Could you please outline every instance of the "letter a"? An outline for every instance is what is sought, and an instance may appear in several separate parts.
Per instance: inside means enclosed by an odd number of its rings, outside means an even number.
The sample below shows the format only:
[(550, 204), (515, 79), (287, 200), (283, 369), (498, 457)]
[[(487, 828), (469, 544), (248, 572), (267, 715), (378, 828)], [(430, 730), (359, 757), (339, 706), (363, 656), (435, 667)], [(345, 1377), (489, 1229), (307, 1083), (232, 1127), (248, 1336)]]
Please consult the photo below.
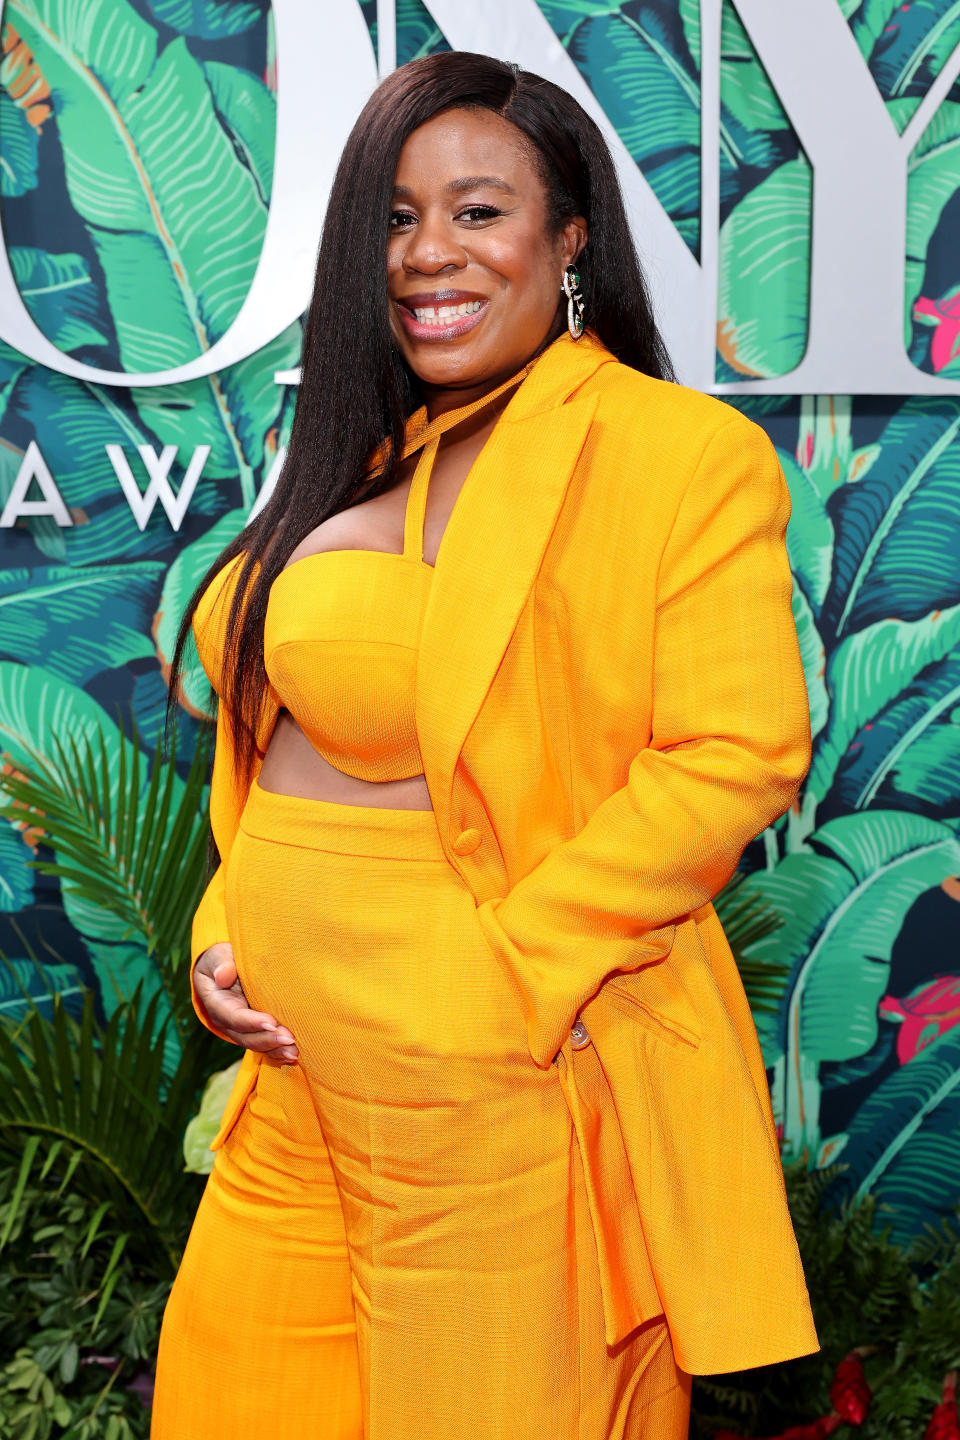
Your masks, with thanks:
[[(18, 519), (24, 516), (52, 516), (61, 528), (72, 527), (73, 520), (35, 440), (31, 440), (27, 448), (0, 518), (0, 528), (12, 528)], [(34, 500), (26, 499), (33, 481), (37, 484), (43, 498)]]

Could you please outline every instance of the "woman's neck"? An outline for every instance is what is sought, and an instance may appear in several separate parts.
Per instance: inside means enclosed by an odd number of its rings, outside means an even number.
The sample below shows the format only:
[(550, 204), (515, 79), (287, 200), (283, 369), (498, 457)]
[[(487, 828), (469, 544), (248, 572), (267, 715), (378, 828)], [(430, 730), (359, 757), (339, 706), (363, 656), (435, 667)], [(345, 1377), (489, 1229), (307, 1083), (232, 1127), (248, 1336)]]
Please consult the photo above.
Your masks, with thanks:
[(479, 384), (461, 389), (450, 386), (436, 387), (422, 387), (429, 423), (443, 415), (478, 402), (510, 378), (509, 374), (501, 374), (490, 378)]
[(429, 386), (421, 384), (421, 390), (426, 406), (428, 423), (449, 412), (473, 404), (508, 381), (513, 373), (518, 373), (544, 352), (562, 332), (564, 325), (555, 323), (538, 348), (520, 365), (514, 370), (509, 370), (487, 378), (473, 386), (456, 387), (452, 386)]

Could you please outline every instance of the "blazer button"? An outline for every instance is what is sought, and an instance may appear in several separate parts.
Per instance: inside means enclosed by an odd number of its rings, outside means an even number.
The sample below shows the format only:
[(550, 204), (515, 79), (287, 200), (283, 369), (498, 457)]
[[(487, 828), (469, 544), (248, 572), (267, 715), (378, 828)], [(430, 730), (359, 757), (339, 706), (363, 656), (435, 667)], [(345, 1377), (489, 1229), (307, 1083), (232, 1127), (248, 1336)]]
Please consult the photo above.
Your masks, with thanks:
[(459, 856), (466, 856), (476, 852), (482, 841), (481, 831), (473, 828), (468, 828), (455, 837), (452, 843), (452, 850)]
[(577, 1050), (585, 1047), (591, 1043), (590, 1037), (581, 1018), (578, 1015), (571, 1029), (570, 1036), (571, 1048)]

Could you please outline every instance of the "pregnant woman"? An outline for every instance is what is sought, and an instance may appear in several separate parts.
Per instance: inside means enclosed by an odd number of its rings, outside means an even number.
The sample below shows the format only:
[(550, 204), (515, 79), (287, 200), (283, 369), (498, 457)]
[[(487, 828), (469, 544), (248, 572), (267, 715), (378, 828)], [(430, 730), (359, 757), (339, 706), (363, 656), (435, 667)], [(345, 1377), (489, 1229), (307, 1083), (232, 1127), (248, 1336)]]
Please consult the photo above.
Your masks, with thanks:
[(215, 1146), (217, 1156), (163, 1320), (153, 1440), (244, 1440), (288, 1433), (320, 1440), (679, 1440), (687, 1434), (690, 1376), (782, 1360), (818, 1348), (785, 1198), (763, 1062), (739, 977), (712, 903), (750, 841), (791, 805), (809, 763), (810, 729), (784, 540), (791, 502), (765, 433), (719, 401), (675, 385), (651, 315), (609, 153), (596, 126), (561, 88), (487, 57), (453, 52), (404, 65), (377, 89), (353, 129), (336, 176), (322, 239), (290, 451), (273, 498), (212, 566), (186, 616), (220, 703), (210, 816), (221, 860), (194, 920), (194, 1001), (202, 1021), (246, 1052)]

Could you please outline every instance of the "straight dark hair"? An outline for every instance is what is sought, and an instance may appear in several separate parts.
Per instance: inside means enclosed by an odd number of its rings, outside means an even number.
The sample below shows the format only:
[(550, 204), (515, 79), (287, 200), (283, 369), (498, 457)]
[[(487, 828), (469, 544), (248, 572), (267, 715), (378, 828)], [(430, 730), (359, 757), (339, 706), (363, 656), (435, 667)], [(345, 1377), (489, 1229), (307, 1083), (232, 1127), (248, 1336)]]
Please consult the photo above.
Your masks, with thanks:
[[(391, 338), (385, 257), (395, 174), (401, 147), (413, 131), (443, 111), (459, 108), (485, 108), (510, 122), (527, 138), (548, 194), (548, 222), (558, 231), (569, 218), (582, 214), (588, 225), (588, 242), (578, 261), (588, 326), (620, 361), (655, 378), (673, 379), (670, 362), (655, 321), (627, 219), (612, 157), (599, 128), (569, 93), (541, 77), (484, 55), (454, 51), (413, 61), (396, 70), (376, 88), (353, 127), (337, 169), (326, 214), (304, 340), (301, 378), (288, 453), (273, 495), (262, 511), (217, 558), (190, 599), (178, 635), (169, 678), (168, 729), (176, 711), (185, 645), (199, 598), (225, 564), (243, 555), (227, 622), (221, 693), (241, 772), (249, 774), (256, 754), (256, 724), (267, 681), (264, 662), (264, 627), (270, 588), (297, 545), (330, 516), (394, 487), (407, 419), (421, 401), (417, 381)], [(375, 451), (385, 441), (386, 460), (381, 472), (363, 488)], [(353, 281), (350, 306), (343, 304), (343, 257), (349, 257)]]

